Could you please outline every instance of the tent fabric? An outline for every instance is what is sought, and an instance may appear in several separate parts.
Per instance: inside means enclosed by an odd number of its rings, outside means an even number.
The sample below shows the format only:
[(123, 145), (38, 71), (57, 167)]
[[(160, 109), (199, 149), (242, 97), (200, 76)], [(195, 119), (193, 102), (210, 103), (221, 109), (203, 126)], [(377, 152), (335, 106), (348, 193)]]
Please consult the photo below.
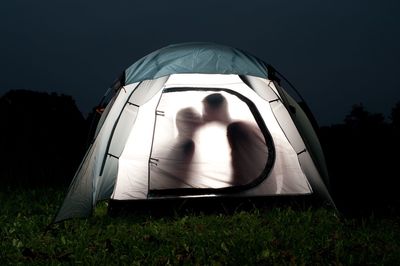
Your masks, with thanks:
[(144, 80), (150, 80), (173, 74), (182, 73), (227, 74), (233, 74), (254, 76), (264, 78), (268, 78), (267, 68), (265, 63), (259, 59), (240, 50), (222, 45), (207, 43), (184, 43), (171, 45), (160, 49), (140, 59), (125, 71), (126, 78), (125, 83), (128, 84)]
[(307, 116), (298, 103), (281, 87), (277, 86), (279, 89), (284, 104), (289, 108), (289, 106), (294, 107), (295, 113), (289, 112), (293, 121), (295, 124), (297, 129), (301, 135), (305, 145), (312, 158), (315, 162), (322, 179), (327, 186), (329, 186), (329, 177), (324, 155), (322, 148), (317, 135), (313, 128), (313, 127)]
[[(110, 187), (113, 187), (115, 179), (111, 178), (100, 178), (100, 174), (103, 162), (106, 155), (107, 146), (110, 139), (110, 135), (117, 120), (127, 100), (138, 84), (136, 83), (128, 86), (117, 94), (113, 100), (113, 107), (103, 113), (102, 125), (97, 128), (98, 133), (94, 141), (89, 148), (79, 168), (75, 175), (70, 187), (67, 195), (54, 221), (59, 221), (73, 217), (85, 217), (90, 215), (92, 208), (97, 203), (98, 197), (102, 199), (109, 196)], [(97, 189), (99, 187), (105, 188), (103, 190)]]
[(302, 139), (293, 122), (291, 122), (291, 118), (290, 115), (285, 107), (281, 101), (275, 101), (270, 103), (272, 109), (278, 123), (285, 135), (288, 140), (296, 153), (298, 154), (305, 150), (305, 146)]
[[(247, 86), (243, 82), (237, 75), (178, 74), (170, 76), (163, 89), (184, 88), (184, 91), (177, 93), (164, 93), (164, 96), (158, 95), (140, 108), (145, 108), (137, 118), (137, 123), (132, 130), (124, 151), (120, 158), (120, 165), (117, 184), (111, 199), (123, 200), (136, 199), (145, 199), (149, 196), (143, 192), (149, 189), (172, 188), (171, 174), (162, 181), (160, 175), (168, 170), (168, 162), (164, 162), (162, 158), (169, 157), (162, 154), (171, 152), (170, 146), (162, 147), (167, 144), (172, 143), (178, 139), (176, 130), (169, 130), (167, 121), (174, 120), (176, 116), (170, 114), (169, 109), (173, 108), (172, 113), (176, 114), (180, 110), (190, 107), (202, 113), (202, 99), (207, 95), (215, 92), (215, 87), (222, 89), (230, 89), (251, 100), (260, 112), (262, 118), (268, 125), (268, 129), (273, 138), (276, 152), (276, 160), (273, 167), (259, 187), (244, 192), (245, 195), (307, 194), (312, 191), (298, 161), (297, 154), (285, 135), (276, 119), (272, 109), (265, 100), (259, 97), (257, 93)], [(187, 180), (180, 185), (186, 188), (218, 188), (230, 186), (230, 177), (231, 170), (226, 152), (224, 156), (223, 150), (227, 150), (227, 143), (222, 144), (217, 142), (206, 147), (218, 145), (221, 149), (218, 154), (218, 159), (213, 163), (220, 163), (219, 167), (213, 166), (212, 163), (206, 164), (199, 159), (194, 164), (201, 167), (192, 170), (191, 175), (199, 178), (194, 181)], [(243, 109), (238, 105), (232, 105), (230, 111), (233, 117), (239, 120), (248, 120), (248, 107)], [(147, 164), (150, 148), (157, 162), (157, 167), (150, 163), (150, 180), (148, 173)], [(151, 149), (152, 138), (147, 133), (155, 126), (154, 144)], [(161, 116), (152, 117), (157, 102), (159, 111), (163, 111)], [(214, 128), (211, 134), (217, 135), (222, 129)], [(196, 143), (209, 142), (210, 136), (200, 140)], [(199, 131), (199, 135), (206, 134), (207, 128)], [(199, 149), (199, 157), (203, 151), (206, 157), (206, 151)], [(186, 91), (187, 87), (191, 87), (194, 91)], [(292, 124), (291, 130), (297, 131)], [(270, 88), (265, 86), (265, 90), (273, 90)], [(226, 97), (230, 94), (222, 92)], [(289, 119), (289, 113), (284, 118)], [(271, 104), (275, 103), (274, 97)]]
[[(243, 185), (250, 182), (261, 174), (267, 163), (267, 144), (248, 106), (235, 96), (226, 92), (188, 90), (181, 92), (169, 92), (162, 95), (158, 109), (163, 110), (164, 116), (157, 116), (153, 147), (151, 157), (158, 159), (158, 163), (150, 167), (150, 189), (175, 188), (185, 187), (190, 188), (216, 188)], [(230, 158), (231, 153), (227, 135), (227, 121), (211, 120), (204, 122), (201, 118), (203, 99), (220, 94), (229, 104), (228, 110), (229, 116), (225, 119), (232, 121), (241, 121), (254, 130), (253, 142), (243, 139), (247, 145), (236, 144), (237, 154), (253, 154), (253, 157), (236, 158), (246, 165), (246, 179), (241, 178), (240, 169), (232, 169)], [(239, 150), (245, 148), (258, 150), (256, 152), (248, 153)], [(237, 178), (231, 178), (235, 171)]]
[[(74, 177), (66, 197), (54, 221), (58, 222), (73, 217), (85, 217), (91, 214), (93, 208), (99, 200), (108, 199), (122, 200), (151, 199), (167, 197), (216, 196), (232, 195), (240, 196), (303, 195), (319, 195), (323, 200), (332, 203), (327, 187), (328, 177), (321, 147), (309, 120), (301, 108), (280, 85), (268, 78), (267, 65), (255, 57), (237, 49), (209, 43), (187, 43), (168, 46), (156, 51), (141, 59), (128, 68), (117, 86), (112, 89), (115, 93), (106, 108), (97, 127), (95, 137)], [(221, 104), (225, 107), (217, 112), (211, 108)], [(183, 150), (186, 157), (181, 156)]]
[[(276, 89), (272, 81), (269, 81), (269, 80), (251, 76), (241, 76), (245, 83), (249, 85), (249, 87), (253, 89), (257, 94), (265, 100), (269, 102), (277, 100), (279, 100), (279, 97)], [(265, 88), (270, 88), (268, 89)]]

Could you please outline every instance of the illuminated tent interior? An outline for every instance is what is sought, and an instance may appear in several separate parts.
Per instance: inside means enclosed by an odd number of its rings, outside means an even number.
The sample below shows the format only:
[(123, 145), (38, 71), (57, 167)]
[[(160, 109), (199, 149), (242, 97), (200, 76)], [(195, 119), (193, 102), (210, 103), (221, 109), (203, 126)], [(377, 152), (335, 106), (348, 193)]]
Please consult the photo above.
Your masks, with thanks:
[(115, 201), (134, 200), (156, 200), (168, 198), (209, 197), (240, 197), (316, 195), (323, 201), (333, 203), (327, 189), (328, 176), (321, 147), (309, 119), (298, 103), (277, 82), (271, 72), (271, 67), (259, 59), (240, 50), (220, 45), (205, 43), (184, 43), (165, 47), (144, 57), (127, 69), (108, 91), (103, 100), (104, 109), (96, 129), (95, 135), (82, 162), (77, 171), (64, 201), (56, 217), (55, 222), (74, 217), (88, 217), (98, 201), (108, 199)]

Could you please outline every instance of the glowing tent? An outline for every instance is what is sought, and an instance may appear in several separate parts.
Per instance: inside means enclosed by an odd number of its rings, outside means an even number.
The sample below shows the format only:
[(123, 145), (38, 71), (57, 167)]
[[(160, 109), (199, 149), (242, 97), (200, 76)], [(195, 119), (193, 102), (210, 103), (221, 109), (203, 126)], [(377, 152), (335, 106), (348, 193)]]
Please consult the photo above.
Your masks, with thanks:
[(105, 107), (97, 127), (94, 138), (70, 186), (69, 191), (54, 222), (73, 217), (89, 216), (98, 201), (108, 199), (116, 201), (195, 197), (242, 197), (288, 195), (318, 195), (323, 201), (332, 202), (327, 189), (328, 176), (322, 151), (318, 139), (308, 118), (300, 106), (278, 83), (270, 66), (254, 56), (233, 48), (209, 43), (186, 43), (166, 47), (149, 54), (128, 68), (109, 90)]

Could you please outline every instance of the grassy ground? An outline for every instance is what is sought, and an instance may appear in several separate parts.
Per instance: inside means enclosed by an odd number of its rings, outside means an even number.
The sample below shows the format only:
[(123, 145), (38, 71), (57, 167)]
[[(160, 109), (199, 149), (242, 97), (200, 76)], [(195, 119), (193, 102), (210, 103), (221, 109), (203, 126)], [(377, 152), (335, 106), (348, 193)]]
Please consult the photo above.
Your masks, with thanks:
[(290, 207), (267, 210), (254, 210), (247, 212), (239, 212), (232, 215), (210, 214), (176, 215), (172, 217), (157, 218), (141, 215), (134, 217), (111, 218), (106, 215), (106, 203), (100, 204), (92, 218), (71, 220), (57, 224), (50, 230), (45, 232), (46, 225), (50, 223), (63, 197), (63, 193), (55, 189), (22, 190), (18, 189), (4, 189), (0, 193), (0, 265), (33, 264), (85, 264), (111, 265), (115, 264), (148, 265), (182, 264), (187, 265), (211, 265), (310, 264), (323, 264), (364, 265), (368, 264), (389, 265), (400, 265), (400, 217), (380, 218), (372, 216), (358, 219), (339, 217), (331, 211), (323, 209), (296, 210)]

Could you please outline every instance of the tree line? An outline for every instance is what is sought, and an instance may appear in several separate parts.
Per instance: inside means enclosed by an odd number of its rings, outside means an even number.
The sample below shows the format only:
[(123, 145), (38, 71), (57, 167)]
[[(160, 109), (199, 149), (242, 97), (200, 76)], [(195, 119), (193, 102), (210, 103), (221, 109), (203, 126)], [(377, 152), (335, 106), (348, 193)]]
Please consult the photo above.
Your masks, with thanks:
[[(27, 187), (38, 186), (68, 186), (86, 150), (91, 127), (96, 113), (95, 110), (85, 119), (77, 107), (73, 98), (67, 95), (52, 93), (51, 94), (24, 90), (12, 90), (3, 95), (0, 99), (0, 186), (14, 185)], [(400, 101), (392, 109), (387, 120), (381, 113), (369, 113), (362, 104), (354, 105), (350, 112), (341, 123), (320, 128), (318, 133), (326, 158), (331, 182), (329, 186), (336, 204), (341, 208), (362, 209), (367, 206), (382, 206), (386, 204), (398, 204), (400, 200), (399, 185), (400, 117)]]
[(57, 185), (64, 185), (69, 183), (84, 153), (88, 127), (87, 122), (82, 115), (71, 96), (45, 93), (22, 90), (14, 90), (6, 93), (0, 99), (0, 144), (1, 148), (0, 157), (0, 181), (2, 185), (34, 186)]
[(390, 116), (386, 120), (383, 114), (368, 112), (362, 104), (353, 105), (350, 113), (346, 115), (342, 123), (320, 128), (320, 140), (325, 154), (331, 181), (330, 189), (337, 205), (343, 209), (358, 209), (362, 211), (366, 208), (376, 207), (376, 209), (388, 206), (400, 208), (400, 193), (398, 192), (400, 183), (399, 165), (400, 161), (400, 101), (391, 108)]

